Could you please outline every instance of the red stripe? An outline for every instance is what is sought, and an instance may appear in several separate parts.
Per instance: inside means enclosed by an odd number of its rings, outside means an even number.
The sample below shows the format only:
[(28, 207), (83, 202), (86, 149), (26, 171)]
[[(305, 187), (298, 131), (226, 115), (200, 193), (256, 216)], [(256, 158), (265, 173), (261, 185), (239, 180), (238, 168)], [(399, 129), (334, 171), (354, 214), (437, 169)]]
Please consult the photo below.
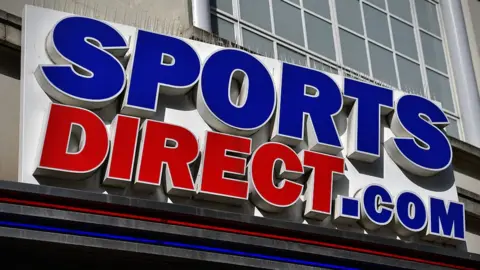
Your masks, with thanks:
[(0, 198), (0, 202), (35, 206), (39, 207), (60, 209), (64, 210), (87, 213), (132, 219), (168, 224), (205, 229), (232, 233), (253, 236), (301, 243), (351, 251), (387, 257), (409, 261), (456, 269), (469, 270), (474, 270), (476, 269), (455, 265), (406, 256), (385, 252), (336, 244), (318, 241), (272, 234), (236, 229), (210, 225), (200, 224), (160, 218), (136, 215), (132, 214), (99, 210), (78, 207), (74, 207), (62, 205), (32, 201), (7, 198)]

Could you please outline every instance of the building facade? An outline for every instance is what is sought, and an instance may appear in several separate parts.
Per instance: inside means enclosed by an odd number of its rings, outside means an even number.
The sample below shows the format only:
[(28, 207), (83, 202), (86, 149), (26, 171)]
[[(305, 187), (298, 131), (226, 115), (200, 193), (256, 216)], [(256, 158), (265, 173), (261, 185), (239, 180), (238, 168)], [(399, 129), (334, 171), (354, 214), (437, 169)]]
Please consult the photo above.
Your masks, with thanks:
[[(480, 4), (473, 0), (236, 0), (135, 1), (121, 0), (97, 1), (55, 0), (15, 1), (0, 2), (0, 80), (1, 106), (0, 169), (1, 217), (1, 238), (4, 254), (17, 255), (28, 251), (33, 260), (16, 263), (26, 268), (37, 263), (54, 266), (75, 265), (79, 267), (143, 266), (186, 267), (201, 265), (209, 267), (267, 268), (382, 269), (477, 269), (480, 256), (480, 172), (476, 169), (480, 163), (480, 128), (475, 117), (480, 114), (480, 60), (477, 41), (480, 34), (475, 17)], [(411, 238), (406, 239), (384, 232), (359, 232), (355, 226), (336, 227), (324, 222), (297, 222), (292, 214), (261, 215), (208, 203), (162, 201), (156, 196), (144, 196), (128, 191), (114, 192), (97, 188), (98, 184), (86, 185), (58, 180), (31, 180), (25, 177), (25, 132), (29, 130), (24, 118), (30, 104), (21, 95), (25, 80), (25, 52), (28, 43), (22, 43), (26, 23), (22, 19), (25, 4), (88, 17), (168, 35), (177, 36), (223, 47), (237, 48), (250, 53), (355, 79), (404, 93), (419, 95), (440, 104), (450, 123), (445, 130), (453, 150), (453, 159), (449, 179), (454, 181), (457, 199), (465, 206), (465, 243), (438, 243)], [(422, 188), (434, 190), (437, 186), (416, 182)], [(51, 252), (60, 252), (55, 261), (49, 259)]]

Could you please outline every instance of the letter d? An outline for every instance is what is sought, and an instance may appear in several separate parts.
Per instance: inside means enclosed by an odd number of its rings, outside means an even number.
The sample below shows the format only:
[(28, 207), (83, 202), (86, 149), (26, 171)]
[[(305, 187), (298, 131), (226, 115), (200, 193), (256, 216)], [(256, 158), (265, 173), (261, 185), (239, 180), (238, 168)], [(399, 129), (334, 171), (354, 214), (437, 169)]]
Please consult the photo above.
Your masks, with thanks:
[[(44, 130), (43, 142), (34, 175), (39, 175), (59, 178), (80, 179), (86, 178), (94, 173), (102, 164), (107, 156), (109, 148), (108, 136), (107, 131), (103, 122), (96, 114), (86, 109), (57, 104), (52, 104), (49, 111), (48, 121)], [(76, 139), (80, 142), (77, 144), (71, 143)], [(75, 148), (78, 144), (78, 150), (68, 148)]]

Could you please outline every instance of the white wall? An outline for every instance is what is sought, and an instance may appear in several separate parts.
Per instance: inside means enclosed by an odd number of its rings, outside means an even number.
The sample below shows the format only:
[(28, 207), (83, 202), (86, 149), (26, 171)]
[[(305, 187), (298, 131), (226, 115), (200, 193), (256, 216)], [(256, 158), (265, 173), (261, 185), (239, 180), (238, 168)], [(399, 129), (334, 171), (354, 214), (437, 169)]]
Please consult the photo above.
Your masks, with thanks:
[(0, 121), (1, 125), (0, 132), (0, 180), (10, 180), (17, 181), (18, 169), (19, 123), (20, 81), (0, 74)]
[(472, 233), (467, 231), (466, 233), (467, 245), (468, 252), (480, 254), (480, 235)]
[(469, 191), (473, 192), (477, 194), (480, 194), (480, 180), (477, 178), (471, 176), (462, 171), (455, 170), (454, 173), (455, 181), (457, 186)]
[(467, 31), (472, 58), (473, 63), (476, 75), (477, 85), (480, 85), (480, 15), (480, 2), (477, 0), (461, 0)]
[[(142, 28), (150, 28), (156, 25), (163, 28), (181, 27), (187, 29), (192, 25), (191, 7), (188, 0), (92, 0), (0, 0), (0, 9), (18, 16), (22, 16), (23, 7), (27, 4), (92, 17)], [(175, 25), (172, 25), (175, 20)]]

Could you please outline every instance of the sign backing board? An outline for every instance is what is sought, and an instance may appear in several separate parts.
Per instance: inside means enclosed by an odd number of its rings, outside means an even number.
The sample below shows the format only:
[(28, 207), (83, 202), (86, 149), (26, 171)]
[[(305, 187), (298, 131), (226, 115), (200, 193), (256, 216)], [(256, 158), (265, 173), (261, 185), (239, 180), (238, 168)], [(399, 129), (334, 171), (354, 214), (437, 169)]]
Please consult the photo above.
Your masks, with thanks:
[[(330, 218), (317, 222), (303, 217), (303, 211), (305, 206), (304, 195), (292, 206), (278, 213), (263, 211), (247, 201), (238, 206), (234, 206), (192, 199), (166, 196), (164, 188), (160, 186), (152, 192), (142, 192), (128, 186), (124, 188), (109, 187), (101, 184), (104, 170), (100, 170), (86, 180), (59, 179), (34, 175), (42, 144), (42, 136), (50, 107), (53, 101), (44, 91), (35, 76), (38, 65), (53, 64), (46, 50), (46, 39), (57, 23), (71, 14), (26, 5), (24, 12), (22, 34), (22, 65), (19, 181), (32, 184), (57, 186), (94, 192), (146, 198), (171, 203), (178, 203), (219, 209), (253, 215), (290, 220), (296, 222), (319, 224), (330, 227), (341, 226), (332, 224)], [(346, 158), (351, 130), (350, 126), (346, 120), (336, 122), (342, 144), (346, 147), (337, 156), (344, 158), (346, 168), (343, 176), (334, 177), (332, 191), (332, 198), (339, 196), (352, 197), (358, 196), (359, 190), (373, 184), (383, 185), (394, 198), (404, 191), (410, 191), (418, 195), (428, 208), (429, 197), (441, 198), (446, 201), (458, 201), (455, 183), (451, 167), (433, 176), (421, 177), (406, 172), (393, 161), (381, 144), (380, 157), (371, 164)], [(195, 103), (195, 91), (191, 91), (184, 95), (174, 96), (160, 95), (158, 99), (157, 111), (148, 118), (181, 126), (189, 130), (198, 138), (199, 148), (203, 150), (206, 131), (212, 131), (211, 125), (206, 123)], [(255, 56), (266, 68), (272, 77), (277, 93), (281, 87), (281, 79), (282, 63), (278, 60)], [(93, 110), (103, 121), (109, 132), (112, 121), (119, 112), (121, 99), (117, 99), (115, 102), (102, 109)], [(202, 64), (213, 53), (223, 48), (217, 46), (187, 39), (182, 39), (196, 50)], [(252, 135), (252, 153), (270, 138), (271, 126), (275, 124), (273, 120)], [(120, 33), (128, 43), (131, 51), (137, 29), (129, 26), (106, 22)], [(394, 136), (383, 117), (381, 132), (381, 142), (386, 142)], [(326, 73), (338, 86), (343, 94), (344, 80), (340, 75)], [(395, 235), (386, 228), (374, 231), (367, 231), (359, 227), (355, 228), (370, 234)], [(394, 96), (403, 96), (401, 92), (395, 90)], [(347, 114), (347, 103), (342, 113)]]

